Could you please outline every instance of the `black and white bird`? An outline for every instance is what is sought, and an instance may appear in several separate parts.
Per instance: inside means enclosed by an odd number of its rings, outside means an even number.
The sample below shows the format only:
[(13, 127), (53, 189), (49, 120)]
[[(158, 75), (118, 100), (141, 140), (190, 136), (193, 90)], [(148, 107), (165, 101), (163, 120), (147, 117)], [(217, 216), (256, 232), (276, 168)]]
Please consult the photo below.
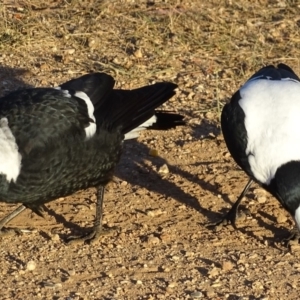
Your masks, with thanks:
[(3, 226), (26, 208), (30, 209), (38, 214), (42, 214), (44, 204), (60, 197), (70, 195), (78, 190), (97, 186), (97, 203), (94, 227), (90, 233), (80, 238), (89, 241), (98, 238), (101, 233), (101, 225), (104, 188), (113, 176), (114, 169), (120, 158), (122, 146), (124, 140), (137, 137), (140, 131), (149, 127), (166, 129), (185, 124), (182, 115), (163, 112), (156, 113), (155, 109), (172, 97), (175, 93), (176, 85), (168, 82), (158, 83), (133, 90), (121, 90), (113, 89), (115, 81), (111, 76), (103, 73), (92, 73), (69, 81), (56, 88), (37, 88), (15, 91), (0, 99), (0, 198), (2, 202), (13, 203), (23, 203), (16, 210), (0, 221), (0, 230), (4, 230)]
[(221, 125), (225, 141), (230, 153), (238, 165), (246, 172), (250, 179), (244, 190), (223, 221), (229, 221), (234, 225), (239, 204), (253, 181), (258, 183), (280, 201), (284, 208), (292, 215), (298, 228), (297, 234), (290, 237), (299, 238), (300, 222), (300, 98), (300, 79), (291, 68), (283, 64), (279, 64), (277, 68), (273, 66), (268, 66), (261, 69), (250, 78), (232, 97), (230, 102), (224, 106), (221, 118)]

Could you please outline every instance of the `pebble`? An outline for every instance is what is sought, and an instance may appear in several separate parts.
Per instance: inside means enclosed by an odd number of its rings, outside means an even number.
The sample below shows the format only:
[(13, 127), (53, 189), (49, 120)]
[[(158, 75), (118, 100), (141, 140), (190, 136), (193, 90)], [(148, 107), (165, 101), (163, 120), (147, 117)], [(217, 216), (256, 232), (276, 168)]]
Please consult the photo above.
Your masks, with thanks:
[(160, 243), (160, 239), (157, 237), (153, 236), (149, 236), (147, 242), (150, 244), (159, 244)]
[(205, 115), (205, 117), (209, 120), (215, 119), (215, 114), (212, 112), (207, 112)]
[(150, 209), (146, 211), (146, 215), (149, 216), (153, 217), (161, 215), (162, 213), (161, 209)]
[(206, 293), (206, 296), (210, 298), (215, 296), (216, 293), (215, 292), (213, 289), (209, 288)]
[(219, 269), (215, 267), (207, 273), (210, 275), (207, 277), (211, 278), (217, 276), (219, 273)]
[(265, 196), (258, 196), (257, 199), (258, 203), (262, 204), (266, 202), (267, 201), (267, 197)]
[(190, 296), (194, 299), (198, 299), (203, 297), (203, 293), (198, 291), (194, 292), (192, 292)]
[(76, 273), (77, 272), (73, 269), (72, 269), (68, 271), (69, 276), (74, 276)]
[(164, 174), (168, 174), (169, 173), (169, 169), (167, 165), (168, 164), (165, 164), (160, 167), (158, 172)]
[(170, 272), (170, 268), (166, 266), (162, 265), (164, 266), (161, 266), (162, 271), (167, 273)]
[(155, 157), (159, 156), (158, 155), (158, 150), (154, 149), (150, 149), (149, 151), (149, 155)]
[(173, 262), (174, 261), (178, 261), (180, 258), (180, 257), (175, 255), (173, 256), (172, 257)]
[(279, 214), (276, 219), (279, 224), (281, 223), (285, 223), (287, 221), (287, 217), (283, 214)]
[(53, 234), (51, 237), (52, 240), (55, 241), (59, 241), (60, 239), (59, 235), (57, 234)]
[(233, 263), (229, 261), (224, 261), (222, 264), (222, 269), (225, 271), (229, 271), (233, 269), (234, 267)]
[(31, 260), (32, 261), (28, 261), (26, 265), (26, 269), (30, 271), (32, 271), (36, 269), (36, 263), (35, 262)]
[(134, 53), (134, 56), (137, 58), (142, 58), (143, 57), (143, 53), (142, 53), (141, 49), (137, 49)]
[(169, 283), (168, 284), (168, 288), (173, 288), (177, 286), (177, 283), (175, 282), (171, 282)]
[(50, 288), (53, 289), (58, 288), (62, 288), (62, 284), (60, 283), (56, 283), (48, 281), (47, 282), (43, 282), (43, 286), (46, 288)]

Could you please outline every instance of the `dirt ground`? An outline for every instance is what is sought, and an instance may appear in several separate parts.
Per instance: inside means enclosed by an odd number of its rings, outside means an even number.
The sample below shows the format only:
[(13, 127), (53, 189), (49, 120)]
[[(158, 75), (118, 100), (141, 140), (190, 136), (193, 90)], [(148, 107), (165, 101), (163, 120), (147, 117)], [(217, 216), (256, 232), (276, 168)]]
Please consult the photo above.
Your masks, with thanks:
[[(2, 0), (0, 6), (0, 94), (26, 86), (54, 86), (68, 79), (93, 71), (106, 72), (115, 77), (117, 88), (133, 88), (159, 81), (172, 81), (179, 85), (176, 97), (164, 105), (164, 109), (173, 110), (186, 116), (187, 126), (165, 132), (147, 131), (137, 140), (125, 142), (123, 155), (115, 173), (116, 179), (106, 187), (103, 226), (115, 229), (92, 245), (75, 244), (66, 246), (64, 239), (67, 235), (92, 226), (95, 212), (95, 189), (90, 189), (48, 204), (49, 211), (44, 220), (26, 210), (9, 225), (32, 230), (19, 235), (0, 238), (0, 274), (2, 274), (0, 299), (47, 299), (64, 300), (115, 299), (241, 299), (299, 299), (300, 277), (300, 247), (295, 243), (288, 249), (280, 243), (293, 226), (293, 221), (277, 201), (257, 185), (253, 185), (244, 202), (251, 213), (239, 218), (236, 231), (230, 225), (214, 231), (205, 227), (208, 222), (217, 221), (236, 199), (247, 182), (247, 177), (234, 162), (227, 151), (221, 132), (219, 121), (220, 112), (224, 104), (246, 79), (262, 66), (281, 62), (288, 63), (300, 75), (300, 38), (300, 4), (292, 0), (182, 1), (178, 0), (144, 1), (51, 0), (44, 4), (37, 0)], [(0, 218), (16, 206), (0, 203)], [(158, 156), (150, 156), (150, 149), (158, 150)]]

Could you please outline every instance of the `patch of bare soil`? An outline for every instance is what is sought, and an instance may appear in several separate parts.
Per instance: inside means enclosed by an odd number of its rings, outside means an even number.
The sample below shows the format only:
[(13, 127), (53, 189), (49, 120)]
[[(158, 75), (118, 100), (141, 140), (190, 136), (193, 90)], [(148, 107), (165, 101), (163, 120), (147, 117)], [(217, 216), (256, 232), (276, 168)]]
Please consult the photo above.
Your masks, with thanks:
[[(50, 203), (44, 220), (26, 210), (9, 225), (32, 230), (19, 236), (7, 236), (0, 240), (1, 299), (60, 299), (68, 300), (111, 299), (286, 299), (298, 299), (300, 283), (299, 246), (294, 244), (289, 250), (279, 243), (293, 226), (292, 220), (275, 199), (258, 186), (253, 186), (244, 201), (251, 215), (243, 215), (237, 222), (238, 231), (229, 226), (215, 231), (204, 227), (208, 222), (217, 221), (236, 199), (247, 182), (247, 177), (234, 163), (227, 150), (220, 130), (219, 117), (224, 103), (241, 84), (262, 65), (281, 62), (289, 64), (299, 74), (300, 41), (299, 32), (300, 20), (298, 2), (285, 0), (235, 1), (178, 1), (141, 1), (53, 0), (43, 4), (37, 0), (3, 0), (0, 5), (0, 94), (26, 86), (54, 86), (73, 77), (92, 71), (107, 72), (116, 78), (118, 88), (132, 88), (162, 80), (176, 82), (179, 86), (177, 95), (163, 107), (186, 115), (187, 126), (164, 132), (147, 131), (136, 141), (126, 141), (122, 158), (115, 173), (116, 180), (108, 185), (104, 205), (104, 227), (117, 227), (93, 245), (76, 244), (68, 246), (62, 242), (67, 235), (92, 226), (95, 212), (95, 191), (91, 189)], [(2, 202), (0, 206), (1, 218), (15, 207)], [(159, 156), (149, 156), (150, 149), (157, 149)]]

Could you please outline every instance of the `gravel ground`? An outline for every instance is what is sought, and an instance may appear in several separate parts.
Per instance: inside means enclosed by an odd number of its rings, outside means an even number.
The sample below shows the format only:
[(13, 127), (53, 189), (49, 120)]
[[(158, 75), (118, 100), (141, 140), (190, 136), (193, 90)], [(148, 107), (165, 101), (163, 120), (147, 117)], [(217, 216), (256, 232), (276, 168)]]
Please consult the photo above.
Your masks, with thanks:
[[(95, 189), (90, 189), (47, 204), (49, 209), (44, 220), (26, 210), (9, 225), (27, 230), (21, 235), (4, 236), (0, 241), (1, 299), (55, 299), (64, 300), (121, 299), (244, 299), (298, 299), (300, 263), (299, 244), (293, 244), (288, 249), (280, 243), (293, 226), (293, 221), (274, 198), (258, 186), (253, 185), (244, 202), (251, 214), (242, 214), (237, 223), (238, 231), (229, 226), (211, 230), (205, 226), (210, 222), (217, 221), (231, 206), (247, 182), (247, 177), (237, 166), (227, 151), (220, 128), (219, 117), (223, 105), (247, 78), (263, 65), (285, 62), (300, 74), (299, 6), (297, 1), (216, 1), (141, 1), (53, 0), (44, 5), (36, 0), (19, 1), (5, 0), (0, 5), (0, 90), (1, 94), (26, 86), (54, 86), (73, 77), (93, 71), (106, 72), (115, 77), (117, 88), (132, 88), (159, 81), (172, 81), (179, 85), (176, 97), (164, 105), (165, 109), (176, 111), (186, 116), (187, 126), (165, 132), (147, 131), (137, 140), (125, 142), (123, 155), (115, 173), (115, 180), (107, 186), (104, 207), (104, 227), (114, 229), (93, 245), (76, 244), (66, 245), (63, 240), (67, 235), (92, 226), (95, 212)], [(1, 202), (0, 213), (4, 216), (15, 207)], [(157, 150), (158, 156), (150, 155), (151, 150)]]

